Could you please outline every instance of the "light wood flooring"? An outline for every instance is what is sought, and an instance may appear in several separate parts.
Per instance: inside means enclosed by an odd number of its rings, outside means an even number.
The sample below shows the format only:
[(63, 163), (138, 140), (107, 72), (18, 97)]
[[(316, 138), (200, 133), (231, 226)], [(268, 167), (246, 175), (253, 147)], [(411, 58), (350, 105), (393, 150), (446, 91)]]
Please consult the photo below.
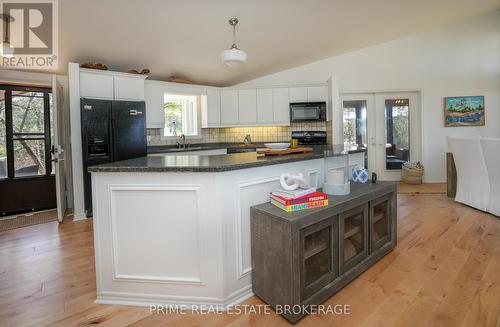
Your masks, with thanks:
[[(396, 249), (329, 300), (327, 304), (351, 304), (351, 315), (314, 315), (302, 319), (296, 326), (500, 326), (500, 219), (456, 203), (441, 194), (423, 195), (398, 195), (398, 245)], [(148, 308), (94, 304), (95, 291), (92, 221), (68, 221), (61, 225), (53, 222), (0, 233), (0, 326), (43, 326), (47, 325), (66, 326), (246, 326), (289, 326), (287, 322), (277, 314), (263, 315), (202, 315), (196, 314), (150, 315)], [(252, 297), (245, 304), (262, 304), (258, 298)]]
[(401, 182), (397, 182), (397, 192), (400, 194), (446, 194), (447, 190), (447, 183), (425, 183), (416, 185), (412, 184), (408, 184)]

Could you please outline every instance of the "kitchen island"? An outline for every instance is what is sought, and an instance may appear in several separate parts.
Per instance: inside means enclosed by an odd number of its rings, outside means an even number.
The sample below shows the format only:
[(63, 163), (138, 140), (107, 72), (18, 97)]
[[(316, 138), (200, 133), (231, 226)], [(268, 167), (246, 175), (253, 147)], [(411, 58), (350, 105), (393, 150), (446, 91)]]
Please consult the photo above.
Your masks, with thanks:
[[(302, 173), (313, 187), (321, 187), (324, 177), (323, 151), (319, 150), (310, 153), (267, 157), (259, 156), (255, 152), (209, 156), (197, 155), (153, 155), (88, 168), (92, 175), (92, 188), (97, 287), (97, 303), (141, 305), (163, 304), (196, 306), (203, 305), (214, 305), (221, 309), (241, 301), (252, 295), (250, 240), (250, 207), (268, 201), (268, 193), (278, 186), (280, 173)], [(358, 149), (349, 154), (350, 165), (364, 165), (364, 151)]]

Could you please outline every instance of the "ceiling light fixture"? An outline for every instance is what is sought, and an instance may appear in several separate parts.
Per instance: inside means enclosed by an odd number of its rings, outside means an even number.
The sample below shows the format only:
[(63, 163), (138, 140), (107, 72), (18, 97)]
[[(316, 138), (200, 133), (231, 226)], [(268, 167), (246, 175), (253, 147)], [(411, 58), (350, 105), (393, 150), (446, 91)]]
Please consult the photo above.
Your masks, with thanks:
[(237, 18), (230, 18), (229, 23), (233, 28), (233, 42), (232, 46), (228, 49), (224, 50), (221, 54), (222, 64), (227, 68), (233, 70), (238, 68), (247, 62), (247, 54), (243, 51), (238, 48), (236, 44), (236, 26), (239, 22)]
[(0, 18), (5, 22), (4, 32), (4, 36), (3, 41), (1, 45), (0, 52), (0, 56), (3, 57), (10, 58), (14, 57), (14, 49), (10, 43), (9, 37), (10, 33), (9, 29), (10, 25), (10, 23), (14, 20), (12, 16), (5, 14), (0, 14)]

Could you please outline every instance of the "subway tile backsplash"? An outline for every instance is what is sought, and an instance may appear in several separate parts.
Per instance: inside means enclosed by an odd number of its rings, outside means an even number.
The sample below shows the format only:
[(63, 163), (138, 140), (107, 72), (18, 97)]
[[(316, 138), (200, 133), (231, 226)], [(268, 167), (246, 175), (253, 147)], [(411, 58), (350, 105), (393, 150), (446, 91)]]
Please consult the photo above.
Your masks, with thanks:
[[(238, 127), (216, 128), (202, 128), (200, 138), (188, 138), (189, 143), (209, 143), (232, 142), (242, 142), (246, 134), (250, 134), (253, 142), (273, 142), (286, 141), (290, 140), (292, 131), (326, 131), (331, 134), (332, 126), (331, 122), (297, 123), (292, 123), (291, 126), (273, 126), (251, 127)], [(176, 144), (177, 139), (167, 138), (163, 137), (163, 129), (159, 128), (147, 129), (148, 139), (148, 145), (171, 145)], [(330, 134), (328, 139), (330, 141)]]

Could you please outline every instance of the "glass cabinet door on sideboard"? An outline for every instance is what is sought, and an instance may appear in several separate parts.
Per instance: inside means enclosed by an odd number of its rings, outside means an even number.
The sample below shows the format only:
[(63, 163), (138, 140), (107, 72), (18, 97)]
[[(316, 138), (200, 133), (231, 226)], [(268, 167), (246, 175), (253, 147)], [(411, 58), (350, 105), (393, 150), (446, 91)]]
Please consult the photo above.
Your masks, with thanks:
[(351, 269), (368, 256), (368, 205), (364, 204), (347, 211), (339, 215), (339, 260), (339, 266), (341, 274)]
[(390, 194), (376, 199), (370, 202), (370, 225), (369, 229), (370, 241), (370, 253), (374, 252), (382, 247), (386, 244), (392, 241), (392, 196)]
[(313, 294), (336, 278), (338, 269), (337, 248), (337, 231), (335, 221), (333, 217), (309, 226), (300, 231), (300, 246), (302, 254), (301, 256), (301, 299), (306, 299)]

